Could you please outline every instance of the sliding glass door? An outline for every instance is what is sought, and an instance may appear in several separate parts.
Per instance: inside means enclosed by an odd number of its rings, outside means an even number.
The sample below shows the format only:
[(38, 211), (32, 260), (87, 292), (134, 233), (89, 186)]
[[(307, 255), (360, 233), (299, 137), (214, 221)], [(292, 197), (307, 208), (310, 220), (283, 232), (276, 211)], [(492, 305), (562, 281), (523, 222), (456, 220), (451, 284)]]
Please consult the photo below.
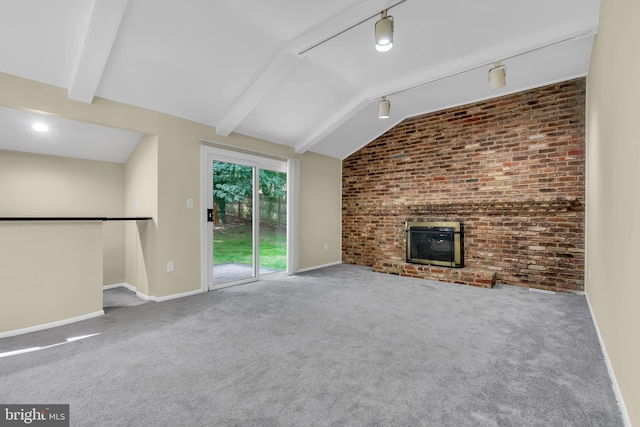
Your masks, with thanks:
[(213, 160), (212, 164), (213, 176), (213, 218), (212, 222), (213, 230), (213, 284), (218, 285), (226, 283), (255, 277), (254, 259), (253, 194), (253, 186), (255, 167), (222, 161)]
[(260, 169), (258, 176), (259, 197), (258, 234), (259, 238), (258, 247), (259, 273), (264, 274), (287, 271), (287, 176), (286, 172), (267, 169)]
[(285, 161), (264, 158), (209, 148), (206, 159), (207, 177), (206, 203), (207, 209), (207, 222), (206, 226), (207, 252), (205, 261), (209, 266), (207, 270), (207, 285), (210, 290), (256, 280), (263, 275), (287, 272), (287, 187), (287, 165)]

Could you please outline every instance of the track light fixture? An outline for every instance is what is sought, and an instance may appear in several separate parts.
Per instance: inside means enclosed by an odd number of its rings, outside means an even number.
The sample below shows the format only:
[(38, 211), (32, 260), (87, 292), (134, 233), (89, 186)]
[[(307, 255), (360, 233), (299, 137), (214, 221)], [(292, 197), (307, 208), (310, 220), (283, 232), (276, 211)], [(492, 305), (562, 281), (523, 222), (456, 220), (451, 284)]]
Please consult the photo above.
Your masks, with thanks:
[[(492, 64), (489, 62), (484, 62), (479, 64), (470, 66), (442, 76), (426, 81), (421, 82), (394, 90), (389, 91), (388, 89), (384, 92), (387, 94), (379, 99), (377, 94), (368, 100), (371, 102), (378, 100), (378, 118), (389, 118), (390, 103), (385, 97), (403, 93), (413, 89), (425, 87), (449, 78), (473, 71), (484, 69)], [(497, 61), (493, 63), (493, 68), (489, 69), (488, 76), (491, 89), (500, 88), (506, 86), (506, 66)], [(502, 59), (507, 60), (514, 58), (540, 50), (544, 48), (565, 43), (571, 41), (584, 39), (588, 37), (593, 37), (594, 33), (590, 31), (580, 34), (571, 36), (561, 40), (545, 44), (523, 51), (515, 53), (512, 55)]]
[(378, 105), (378, 117), (382, 119), (385, 119), (390, 117), (390, 101), (386, 99), (386, 96), (384, 96), (379, 100)]
[(390, 50), (393, 46), (393, 34), (394, 28), (393, 17), (387, 15), (387, 10), (383, 10), (381, 13), (381, 19), (376, 22), (375, 27), (376, 50), (380, 52), (385, 52)]
[(494, 63), (494, 67), (490, 69), (488, 75), (491, 89), (495, 89), (500, 88), (506, 86), (506, 66), (500, 64), (500, 61)]
[(388, 15), (389, 10), (407, 1), (408, 0), (398, 0), (379, 13), (375, 13), (366, 17), (346, 28), (340, 30), (299, 51), (297, 55), (302, 55), (355, 28), (366, 22), (368, 26), (371, 20), (380, 14), (380, 18), (375, 25), (375, 30), (376, 48), (378, 51), (385, 52), (389, 50), (393, 47), (393, 34), (394, 28), (393, 17)]

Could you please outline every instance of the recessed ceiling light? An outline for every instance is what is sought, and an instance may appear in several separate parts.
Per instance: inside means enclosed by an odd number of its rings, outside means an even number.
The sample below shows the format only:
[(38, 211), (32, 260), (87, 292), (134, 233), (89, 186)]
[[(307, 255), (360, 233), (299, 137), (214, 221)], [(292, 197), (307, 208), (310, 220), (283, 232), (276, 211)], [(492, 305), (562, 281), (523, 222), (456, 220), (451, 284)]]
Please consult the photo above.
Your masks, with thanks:
[(33, 124), (32, 128), (36, 131), (41, 132), (45, 132), (49, 130), (48, 126), (46, 124), (39, 122), (37, 122)]

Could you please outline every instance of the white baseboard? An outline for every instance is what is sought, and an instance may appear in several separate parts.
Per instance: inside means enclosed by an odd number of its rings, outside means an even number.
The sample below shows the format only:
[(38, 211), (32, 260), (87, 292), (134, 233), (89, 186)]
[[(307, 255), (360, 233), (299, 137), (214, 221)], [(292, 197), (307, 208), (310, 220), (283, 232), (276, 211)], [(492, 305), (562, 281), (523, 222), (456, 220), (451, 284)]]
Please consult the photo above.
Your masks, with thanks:
[(585, 293), (586, 300), (597, 335), (600, 345), (603, 354), (610, 378), (612, 382), (612, 387), (614, 391), (622, 416), (625, 427), (632, 427), (631, 421), (620, 389), (604, 342), (597, 323), (588, 295)]
[(161, 297), (157, 297), (144, 294), (140, 292), (133, 286), (127, 283), (116, 284), (103, 286), (103, 290), (111, 289), (119, 287), (124, 287), (130, 290), (135, 293), (137, 297), (143, 300), (148, 301), (160, 302), (184, 297), (194, 295), (199, 293), (206, 292), (201, 289), (196, 290), (183, 293), (170, 295)]
[(182, 293), (159, 297), (148, 297), (152, 300), (157, 302), (161, 302), (174, 299), (190, 296), (205, 292), (201, 288), (196, 290)]
[(136, 287), (131, 285), (127, 283), (123, 283), (122, 286), (128, 289), (133, 292), (137, 292), (135, 293), (138, 294), (137, 289)]
[(137, 292), (137, 291), (136, 287), (125, 282), (116, 284), (109, 285), (105, 285), (103, 286), (103, 290), (113, 289), (116, 288), (120, 287), (124, 287), (132, 291), (133, 292)]
[(336, 262), (330, 263), (311, 267), (300, 269), (296, 272), (292, 274), (299, 273), (300, 273), (314, 270), (323, 268), (342, 264), (342, 261), (338, 261)]
[(155, 297), (146, 295), (140, 292), (136, 291), (136, 297), (146, 301), (155, 301)]
[(84, 315), (58, 321), (15, 330), (3, 332), (0, 332), (0, 338), (2, 338), (24, 334), (65, 325), (85, 320), (92, 318), (101, 316), (105, 314), (103, 310), (102, 310)]

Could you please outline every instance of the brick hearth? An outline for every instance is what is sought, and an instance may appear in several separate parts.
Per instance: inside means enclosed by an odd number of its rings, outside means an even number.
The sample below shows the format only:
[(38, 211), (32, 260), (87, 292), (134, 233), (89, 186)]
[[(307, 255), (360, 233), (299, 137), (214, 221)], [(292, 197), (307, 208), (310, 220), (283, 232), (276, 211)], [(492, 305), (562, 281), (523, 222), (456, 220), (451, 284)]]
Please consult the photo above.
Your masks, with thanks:
[[(503, 97), (407, 119), (345, 160), (343, 164), (343, 262), (371, 266), (377, 271), (461, 283), (471, 281), (464, 270), (486, 274), (501, 283), (552, 290), (581, 290), (583, 286), (584, 252), (584, 206), (585, 148), (584, 133), (585, 79), (577, 79)], [(404, 224), (406, 220), (431, 221), (462, 221), (465, 228), (465, 269), (450, 269), (405, 263)]]
[(474, 268), (467, 267), (461, 268), (449, 268), (415, 264), (403, 262), (399, 262), (380, 260), (376, 260), (372, 269), (377, 272), (417, 278), (456, 283), (485, 288), (490, 288), (494, 286), (496, 282), (496, 272)]

